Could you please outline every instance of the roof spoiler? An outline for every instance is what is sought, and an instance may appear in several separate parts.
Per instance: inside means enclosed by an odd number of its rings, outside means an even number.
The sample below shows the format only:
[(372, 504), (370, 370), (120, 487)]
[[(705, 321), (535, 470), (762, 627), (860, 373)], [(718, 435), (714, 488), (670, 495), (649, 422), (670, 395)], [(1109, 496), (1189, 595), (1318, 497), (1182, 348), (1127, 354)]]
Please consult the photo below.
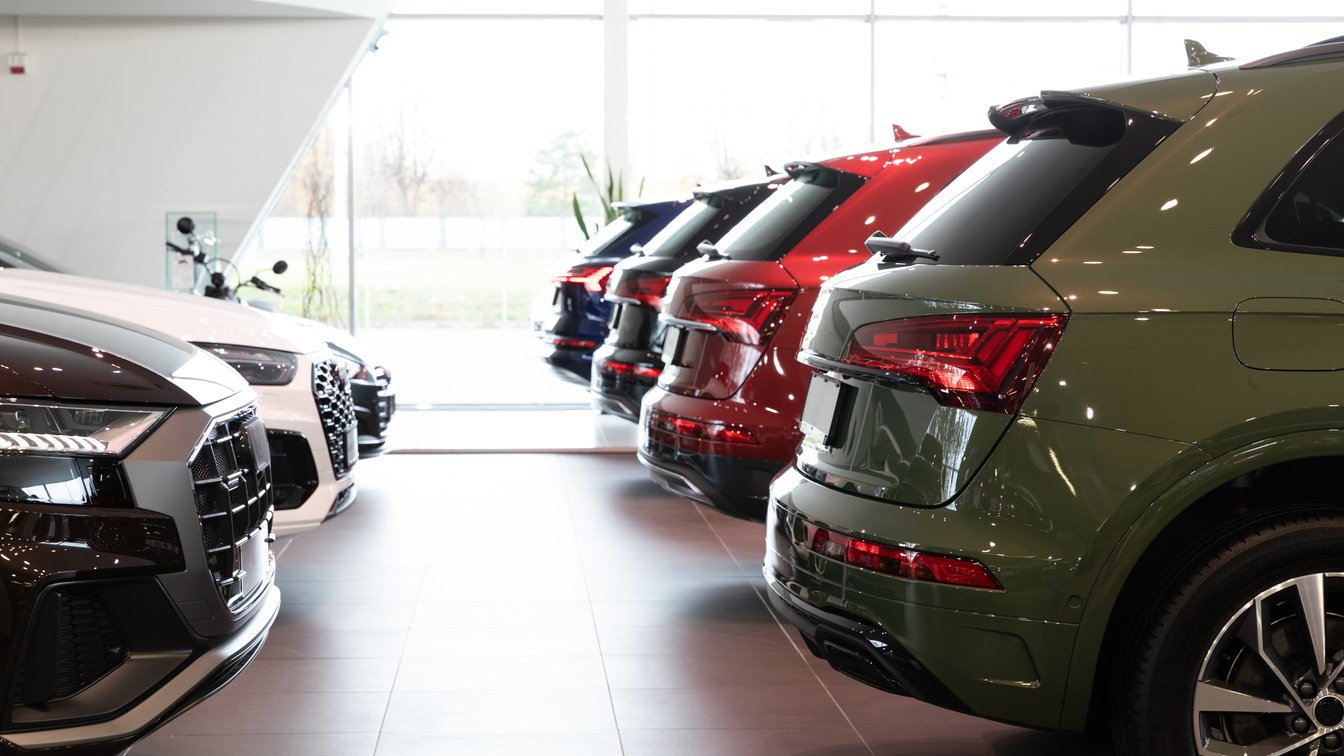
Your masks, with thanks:
[(1197, 40), (1185, 39), (1184, 44), (1188, 67), (1197, 68), (1215, 63), (1233, 61), (1232, 57), (1218, 55), (1208, 50)]

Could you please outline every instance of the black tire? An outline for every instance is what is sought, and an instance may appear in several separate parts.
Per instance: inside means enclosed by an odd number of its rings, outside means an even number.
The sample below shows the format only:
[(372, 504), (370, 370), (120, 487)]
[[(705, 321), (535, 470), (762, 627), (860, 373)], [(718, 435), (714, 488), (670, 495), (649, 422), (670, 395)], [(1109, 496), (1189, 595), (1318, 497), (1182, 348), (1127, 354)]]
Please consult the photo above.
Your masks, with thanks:
[[(1337, 750), (1320, 749), (1322, 756), (1344, 753), (1344, 722), (1326, 726), (1344, 695), (1344, 683), (1306, 698), (1300, 695), (1308, 678), (1328, 685), (1344, 663), (1344, 512), (1318, 509), (1293, 513), (1283, 512), (1245, 524), (1176, 559), (1164, 578), (1154, 582), (1152, 599), (1137, 613), (1129, 641), (1118, 660), (1118, 685), (1110, 710), (1117, 752), (1125, 756), (1186, 756), (1203, 753), (1194, 733), (1229, 744), (1218, 748), (1257, 753), (1257, 738), (1284, 737), (1304, 745), (1290, 753), (1310, 754), (1309, 742), (1341, 742)], [(1225, 687), (1236, 695), (1253, 694), (1251, 713), (1229, 713), (1218, 694)], [(1298, 719), (1309, 719), (1309, 733), (1297, 732)], [(1323, 648), (1325, 673), (1316, 669)], [(1197, 688), (1201, 693), (1200, 712), (1195, 712)]]

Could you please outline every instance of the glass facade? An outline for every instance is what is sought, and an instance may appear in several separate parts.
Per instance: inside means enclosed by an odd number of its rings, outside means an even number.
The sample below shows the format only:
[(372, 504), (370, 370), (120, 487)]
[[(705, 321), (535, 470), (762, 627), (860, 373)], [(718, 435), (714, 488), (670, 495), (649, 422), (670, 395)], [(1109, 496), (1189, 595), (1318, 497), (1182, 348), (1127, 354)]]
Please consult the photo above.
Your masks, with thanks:
[[(987, 0), (401, 0), (376, 48), (355, 71), (270, 214), (243, 250), (240, 267), (249, 273), (286, 258), (291, 272), (267, 278), (287, 292), (274, 306), (352, 328), (381, 347), (398, 370), (400, 399), (419, 405), (587, 403), (584, 387), (558, 381), (542, 366), (529, 317), (532, 298), (551, 289), (551, 275), (601, 218), (598, 188), (628, 197), (673, 196), (704, 183), (781, 168), (787, 162), (890, 140), (892, 123), (923, 136), (987, 128), (986, 109), (1035, 92), (1175, 72), (1185, 68), (1184, 39), (1197, 39), (1210, 51), (1244, 60), (1317, 41), (1344, 18), (1337, 1), (1302, 2), (1273, 15), (1251, 0), (1218, 4), (1164, 0), (1025, 0), (1009, 7)], [(517, 372), (536, 374), (537, 382), (522, 387), (509, 382)], [(487, 351), (496, 368), (483, 371), (479, 351)], [(575, 220), (576, 199), (587, 229)]]

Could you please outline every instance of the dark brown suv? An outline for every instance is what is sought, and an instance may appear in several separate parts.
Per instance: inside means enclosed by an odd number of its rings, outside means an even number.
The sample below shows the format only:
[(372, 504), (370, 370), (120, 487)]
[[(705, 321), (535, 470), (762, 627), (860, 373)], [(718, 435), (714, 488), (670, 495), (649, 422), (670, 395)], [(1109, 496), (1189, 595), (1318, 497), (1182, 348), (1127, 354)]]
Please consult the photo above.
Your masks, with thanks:
[(0, 298), (0, 563), (3, 703), (0, 707), (0, 753), (114, 754), (231, 681), (259, 651), (281, 603), (273, 579), (270, 461), (264, 427), (256, 415), (256, 396), (241, 378), (219, 360), (187, 344), (127, 324), (19, 298)]

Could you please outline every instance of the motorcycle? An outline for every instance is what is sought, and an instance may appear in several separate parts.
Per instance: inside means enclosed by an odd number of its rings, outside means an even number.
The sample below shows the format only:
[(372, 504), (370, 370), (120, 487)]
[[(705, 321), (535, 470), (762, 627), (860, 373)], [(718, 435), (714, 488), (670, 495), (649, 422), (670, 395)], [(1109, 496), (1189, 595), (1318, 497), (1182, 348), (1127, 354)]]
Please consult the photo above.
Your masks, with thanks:
[[(196, 234), (195, 222), (188, 216), (177, 219), (176, 230), (185, 237), (186, 245), (180, 245), (172, 241), (166, 241), (167, 249), (190, 258), (199, 269), (197, 287), (203, 296), (236, 302), (242, 302), (237, 293), (239, 289), (250, 286), (259, 290), (280, 295), (282, 290), (270, 284), (255, 274), (245, 280), (241, 272), (234, 263), (217, 255), (208, 256), (203, 248), (215, 246), (216, 240), (211, 236), (201, 237)], [(270, 269), (274, 275), (284, 274), (288, 268), (287, 261), (279, 260)], [(229, 286), (229, 272), (233, 275), (236, 284)], [(204, 286), (200, 286), (204, 277)]]

